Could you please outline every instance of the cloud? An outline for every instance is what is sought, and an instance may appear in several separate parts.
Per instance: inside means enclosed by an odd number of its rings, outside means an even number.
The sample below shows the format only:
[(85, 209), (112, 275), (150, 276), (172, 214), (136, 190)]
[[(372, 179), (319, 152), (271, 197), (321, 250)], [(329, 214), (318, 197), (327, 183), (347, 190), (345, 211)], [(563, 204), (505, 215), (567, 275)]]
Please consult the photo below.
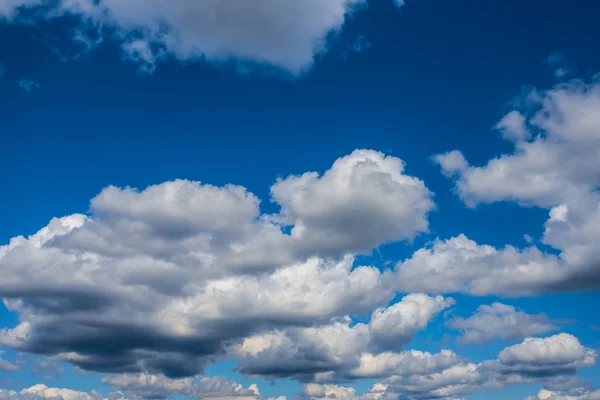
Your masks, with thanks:
[[(417, 331), (425, 329), (428, 323), (441, 311), (454, 303), (453, 299), (445, 299), (440, 296), (435, 298), (420, 294), (406, 295), (401, 301), (388, 307), (375, 310), (368, 324), (362, 323), (352, 324), (349, 317), (327, 325), (305, 328), (291, 328), (263, 333), (247, 338), (239, 345), (233, 348), (231, 354), (239, 361), (238, 370), (246, 374), (273, 377), (293, 377), (302, 381), (312, 381), (316, 380), (337, 381), (366, 376), (373, 367), (365, 362), (376, 360), (378, 356), (390, 349), (398, 350), (410, 342)], [(405, 357), (396, 353), (385, 353), (400, 357)]]
[(582, 346), (577, 338), (569, 334), (563, 333), (544, 338), (527, 338), (521, 343), (507, 348), (500, 352), (493, 368), (498, 368), (502, 374), (516, 374), (527, 377), (548, 377), (573, 374), (581, 367), (590, 367), (594, 365), (597, 355), (595, 351)]
[(404, 163), (400, 159), (393, 157), (384, 157), (381, 153), (364, 150), (354, 152), (349, 156), (338, 159), (329, 171), (321, 176), (313, 172), (278, 180), (271, 188), (272, 197), (281, 207), (281, 219), (283, 223), (293, 225), (292, 237), (302, 237), (311, 242), (311, 250), (327, 255), (332, 252), (366, 252), (380, 244), (414, 238), (417, 234), (428, 231), (427, 214), (435, 207), (431, 199), (432, 195), (421, 180), (404, 174)]
[[(469, 240), (463, 235), (443, 241), (435, 241), (432, 247), (417, 251), (412, 258), (398, 265), (406, 282), (402, 286), (413, 290), (439, 292), (465, 291), (474, 294), (536, 294), (547, 291), (578, 291), (599, 288), (599, 252), (593, 241), (600, 233), (600, 181), (598, 173), (600, 169), (600, 81), (573, 80), (555, 86), (547, 91), (531, 90), (516, 103), (520, 109), (511, 111), (496, 127), (514, 144), (514, 152), (496, 157), (482, 167), (470, 166), (460, 151), (456, 150), (433, 157), (441, 166), (443, 174), (455, 180), (457, 193), (469, 206), (500, 201), (514, 201), (521, 205), (547, 208), (549, 213), (542, 242), (560, 251), (558, 256), (542, 252), (536, 246), (520, 250), (510, 246), (500, 249), (481, 245)], [(440, 273), (436, 277), (416, 285), (414, 279), (424, 274), (415, 267), (419, 261), (425, 263), (427, 271)], [(492, 271), (490, 276), (483, 272), (486, 268)], [(462, 261), (470, 267), (460, 267)]]
[(584, 392), (580, 394), (570, 395), (563, 394), (547, 390), (541, 390), (537, 395), (533, 396), (529, 396), (524, 399), (527, 400), (596, 400), (600, 399), (600, 391)]
[(550, 67), (554, 68), (554, 76), (558, 79), (564, 78), (572, 73), (572, 69), (567, 61), (565, 55), (560, 53), (556, 52), (549, 56), (546, 60), (546, 62)]
[[(600, 82), (576, 80), (559, 84), (546, 91), (532, 90), (525, 96), (522, 109), (510, 111), (497, 126), (515, 145), (515, 152), (494, 158), (482, 167), (471, 166), (461, 161), (460, 169), (449, 170), (447, 165), (440, 161), (444, 173), (452, 172), (456, 179), (456, 187), (459, 195), (470, 206), (498, 201), (514, 201), (523, 204), (550, 208), (557, 205), (570, 202), (594, 192), (600, 183), (597, 172), (600, 168), (600, 161), (597, 155), (600, 150), (600, 135), (598, 131), (600, 124)], [(456, 159), (461, 159), (462, 153), (454, 151), (436, 158), (443, 161), (451, 155)], [(529, 127), (538, 134), (531, 136)]]
[[(20, 367), (4, 359), (0, 358), (0, 371), (7, 371), (12, 372), (21, 370), (20, 369)], [(4, 352), (5, 351), (1, 350), (0, 349), (0, 355), (1, 357)]]
[(517, 311), (515, 307), (498, 303), (494, 303), (491, 305), (482, 305), (478, 307), (477, 312), (467, 319), (460, 318), (456, 318), (448, 322), (448, 326), (454, 329), (460, 330), (463, 334), (460, 340), (464, 343), (487, 342), (495, 338), (499, 338), (507, 340), (512, 339), (522, 339), (530, 336), (544, 333), (558, 329), (547, 316), (543, 314), (531, 315), (521, 311)]
[(413, 335), (418, 331), (425, 329), (430, 320), (443, 310), (455, 304), (454, 300), (450, 298), (445, 298), (441, 296), (431, 297), (424, 294), (412, 294), (404, 297), (401, 301), (386, 308), (381, 308), (374, 311), (369, 324), (369, 331), (374, 340), (387, 349), (398, 349), (412, 340)]
[(249, 3), (241, 3), (235, 0), (199, 2), (192, 0), (161, 0), (150, 3), (143, 0), (60, 0), (54, 3), (42, 0), (15, 0), (1, 3), (0, 18), (13, 22), (19, 22), (29, 10), (36, 9), (38, 18), (51, 19), (65, 15), (78, 17), (82, 26), (92, 29), (101, 28), (108, 35), (122, 44), (124, 57), (138, 63), (144, 72), (151, 72), (158, 61), (170, 57), (183, 61), (207, 60), (218, 63), (233, 59), (242, 62), (270, 65), (296, 75), (305, 71), (311, 67), (317, 55), (328, 50), (328, 39), (339, 32), (350, 15), (364, 4), (366, 0), (311, 0), (287, 2), (276, 0), (265, 0)]
[(68, 389), (56, 388), (50, 388), (42, 384), (38, 384), (28, 388), (24, 389), (20, 392), (8, 391), (0, 388), (0, 400), (41, 400), (45, 399), (60, 400), (126, 400), (123, 396), (117, 393), (107, 396), (103, 396), (96, 392), (91, 392), (89, 393), (76, 391)]
[[(241, 186), (229, 185), (219, 187), (179, 179), (142, 189), (107, 187), (91, 201), (91, 214), (56, 218), (33, 236), (12, 238), (8, 245), (0, 247), (0, 293), (7, 308), (19, 314), (21, 323), (15, 328), (0, 330), (0, 342), (22, 351), (54, 357), (84, 369), (112, 373), (161, 373), (172, 379), (199, 375), (203, 366), (246, 338), (272, 331), (295, 332), (329, 326), (347, 315), (363, 314), (390, 303), (396, 290), (392, 272), (354, 264), (353, 254), (367, 253), (382, 243), (409, 239), (427, 227), (426, 214), (433, 205), (430, 192), (420, 180), (403, 174), (403, 161), (373, 151), (359, 150), (337, 160), (331, 169), (320, 175), (314, 172), (278, 180), (272, 187), (273, 200), (280, 204), (282, 212), (272, 215), (260, 214), (258, 198)], [(443, 305), (438, 304), (414, 317), (414, 327), (409, 323), (398, 332), (398, 341), (406, 341), (411, 329), (417, 329)]]
[(19, 80), (18, 83), (19, 87), (29, 93), (36, 89), (37, 89), (41, 86), (39, 84), (29, 79), (24, 78), (24, 79)]
[(228, 380), (222, 377), (213, 377), (170, 379), (160, 375), (143, 374), (129, 374), (113, 376), (109, 376), (102, 379), (102, 383), (109, 385), (123, 393), (128, 397), (147, 399), (163, 399), (178, 395), (199, 399), (209, 399), (216, 398), (224, 400), (230, 399), (247, 400), (256, 400), (261, 396), (255, 384), (245, 388), (239, 384)]
[(406, 291), (419, 291), (431, 293), (442, 293), (463, 292), (477, 296), (496, 294), (513, 296), (534, 295), (555, 287), (559, 290), (559, 283), (564, 281), (568, 271), (560, 258), (554, 255), (544, 253), (535, 247), (530, 247), (522, 250), (509, 246), (499, 249), (486, 245), (480, 245), (461, 234), (447, 240), (436, 239), (430, 246), (418, 250), (408, 259), (397, 264), (395, 268), (399, 289)]

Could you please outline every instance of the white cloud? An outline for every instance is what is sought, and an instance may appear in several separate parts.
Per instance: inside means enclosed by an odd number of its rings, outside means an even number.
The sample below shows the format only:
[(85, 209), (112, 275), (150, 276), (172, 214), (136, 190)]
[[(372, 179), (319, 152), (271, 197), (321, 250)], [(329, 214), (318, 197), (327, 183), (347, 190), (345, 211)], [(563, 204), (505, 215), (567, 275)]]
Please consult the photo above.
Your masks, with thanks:
[(431, 319), (443, 310), (451, 306), (455, 303), (453, 299), (449, 298), (446, 299), (441, 296), (431, 297), (424, 294), (412, 294), (404, 297), (401, 301), (386, 308), (381, 308), (374, 311), (369, 324), (369, 331), (374, 340), (386, 348), (395, 349), (399, 349), (410, 341), (416, 332), (425, 328)]
[[(514, 153), (502, 155), (489, 161), (486, 165), (481, 167), (461, 165), (461, 169), (453, 171), (457, 178), (456, 184), (459, 195), (470, 205), (506, 200), (516, 201), (520, 203), (549, 207), (578, 200), (582, 196), (595, 191), (599, 184), (600, 159), (597, 155), (600, 149), (600, 82), (569, 81), (546, 91), (532, 91), (526, 99), (524, 108), (511, 111), (498, 125), (504, 134), (516, 141)], [(526, 124), (539, 133), (530, 138)], [(460, 155), (456, 151), (449, 154), (458, 159)], [(449, 171), (444, 163), (440, 162), (444, 172)]]
[(584, 391), (580, 394), (571, 395), (563, 394), (547, 390), (541, 390), (537, 395), (533, 396), (529, 396), (524, 400), (596, 400), (600, 399), (600, 391), (591, 391), (593, 392)]
[[(384, 363), (388, 366), (410, 358), (406, 353), (389, 353), (388, 349), (399, 349), (410, 342), (417, 331), (425, 329), (430, 320), (442, 310), (454, 303), (452, 299), (445, 299), (440, 296), (435, 298), (420, 294), (406, 295), (401, 301), (385, 309), (376, 310), (368, 324), (358, 323), (351, 326), (351, 320), (346, 318), (328, 325), (305, 328), (291, 328), (263, 333), (247, 338), (232, 350), (232, 356), (239, 360), (239, 369), (242, 373), (278, 377), (291, 375), (305, 381), (318, 380), (324, 381), (342, 380), (348, 377), (364, 377), (378, 375), (377, 368)], [(326, 372), (329, 375), (318, 375)]]
[(182, 61), (207, 60), (215, 62), (223, 62), (234, 59), (239, 61), (271, 65), (294, 74), (300, 74), (311, 67), (317, 55), (328, 50), (328, 37), (340, 31), (349, 15), (364, 4), (366, 0), (313, 0), (295, 1), (263, 0), (251, 2), (240, 2), (235, 0), (215, 1), (175, 0), (159, 0), (149, 3), (143, 0), (60, 0), (48, 10), (49, 2), (42, 0), (10, 0), (1, 2), (0, 17), (13, 22), (19, 22), (21, 10), (43, 5), (47, 8), (41, 17), (49, 19), (66, 14), (80, 16), (82, 24), (94, 27), (102, 27), (122, 43), (124, 56), (140, 63), (141, 69), (148, 73), (153, 70), (157, 61), (168, 56)]
[(278, 180), (271, 188), (272, 197), (281, 207), (281, 218), (284, 223), (294, 225), (291, 237), (298, 237), (311, 242), (311, 247), (326, 254), (332, 252), (365, 252), (383, 243), (414, 238), (417, 234), (428, 231), (427, 215), (434, 207), (432, 195), (421, 180), (404, 174), (404, 163), (398, 158), (386, 156), (378, 152), (367, 150), (358, 150), (348, 156), (338, 159), (328, 171), (321, 176), (314, 172)]
[[(506, 137), (514, 141), (515, 152), (494, 158), (482, 167), (470, 166), (460, 151), (455, 150), (435, 157), (445, 175), (455, 178), (458, 195), (470, 206), (499, 201), (514, 201), (520, 204), (543, 207), (550, 210), (542, 242), (560, 251), (558, 256), (547, 254), (534, 247), (521, 250), (508, 246), (502, 249), (479, 245), (462, 235), (445, 241), (436, 241), (431, 249), (426, 248), (416, 252), (412, 259), (400, 264), (401, 274), (405, 279), (402, 287), (422, 291), (443, 292), (464, 291), (474, 294), (535, 294), (547, 291), (569, 291), (596, 288), (600, 285), (599, 251), (593, 242), (600, 232), (600, 173), (600, 82), (596, 80), (588, 81), (574, 80), (556, 85), (547, 91), (531, 90), (519, 103), (519, 108), (510, 112), (497, 126)], [(439, 273), (419, 284), (414, 284), (416, 278), (424, 279), (424, 272), (416, 267), (419, 262), (423, 262), (427, 271)]]
[(463, 334), (460, 340), (464, 343), (482, 342), (486, 342), (495, 338), (510, 339), (522, 339), (530, 336), (544, 333), (558, 329), (547, 316), (543, 314), (531, 315), (521, 311), (517, 311), (515, 307), (498, 303), (494, 303), (491, 305), (482, 305), (478, 307), (477, 312), (467, 319), (460, 318), (456, 318), (447, 323), (451, 328), (461, 330)]
[[(353, 254), (370, 252), (372, 248), (386, 242), (408, 239), (427, 228), (426, 212), (432, 207), (431, 194), (421, 181), (404, 174), (402, 160), (362, 149), (340, 159), (322, 175), (310, 173), (277, 181), (272, 189), (273, 199), (281, 205), (281, 214), (260, 215), (258, 198), (241, 187), (232, 185), (221, 187), (181, 180), (148, 187), (144, 191), (108, 187), (91, 201), (91, 216), (76, 215), (52, 220), (49, 225), (28, 238), (16, 237), (0, 249), (0, 294), (8, 308), (18, 313), (21, 321), (17, 327), (0, 331), (0, 342), (20, 350), (52, 356), (85, 369), (109, 372), (141, 372), (162, 373), (172, 378), (198, 375), (206, 362), (225, 352), (225, 347), (266, 331), (312, 329), (331, 325), (341, 317), (365, 313), (388, 304), (397, 289), (391, 272), (368, 266), (355, 266)], [(398, 342), (406, 341), (410, 331), (426, 324), (420, 318), (434, 315), (438, 305), (416, 316), (398, 332)], [(285, 234), (282, 224), (292, 225), (291, 234)], [(314, 207), (315, 198), (326, 206)]]
[(514, 296), (538, 294), (564, 281), (568, 271), (559, 257), (544, 253), (535, 247), (531, 247), (521, 250), (511, 246), (499, 249), (486, 245), (480, 245), (462, 235), (444, 241), (436, 239), (431, 246), (418, 250), (408, 259), (396, 264), (396, 276), (400, 290), (433, 293), (463, 292), (474, 295), (500, 294)]
[(167, 398), (178, 395), (199, 399), (211, 399), (216, 398), (221, 399), (256, 400), (261, 396), (255, 384), (245, 388), (240, 384), (228, 380), (222, 377), (211, 377), (170, 379), (160, 375), (153, 375), (145, 373), (139, 374), (128, 374), (113, 376), (109, 376), (102, 379), (103, 384), (107, 384), (129, 396), (152, 399)]

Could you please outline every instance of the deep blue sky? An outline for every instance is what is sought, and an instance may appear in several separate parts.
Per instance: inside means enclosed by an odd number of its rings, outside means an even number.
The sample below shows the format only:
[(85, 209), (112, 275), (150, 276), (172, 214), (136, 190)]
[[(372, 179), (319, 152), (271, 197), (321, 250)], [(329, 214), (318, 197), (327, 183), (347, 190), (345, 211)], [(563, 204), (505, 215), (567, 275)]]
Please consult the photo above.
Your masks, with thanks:
[[(552, 53), (561, 53), (576, 77), (588, 77), (600, 70), (600, 55), (598, 51), (600, 3), (592, 0), (563, 1), (547, 0), (410, 0), (399, 10), (388, 0), (370, 0), (367, 9), (356, 13), (347, 21), (342, 33), (331, 42), (331, 51), (318, 57), (310, 71), (296, 78), (282, 77), (268, 69), (241, 75), (233, 65), (218, 65), (203, 61), (183, 63), (173, 59), (159, 63), (153, 75), (141, 75), (133, 63), (122, 60), (116, 43), (108, 41), (77, 60), (62, 62), (47, 45), (68, 46), (59, 39), (71, 22), (67, 19), (30, 25), (0, 23), (0, 60), (6, 72), (0, 79), (0, 169), (3, 178), (0, 193), (0, 242), (5, 245), (13, 236), (33, 234), (53, 217), (88, 211), (89, 201), (107, 185), (138, 187), (179, 178), (220, 185), (231, 183), (243, 185), (262, 199), (261, 209), (267, 213), (278, 210), (269, 200), (269, 186), (278, 178), (311, 170), (324, 172), (334, 160), (359, 148), (375, 149), (405, 160), (407, 173), (421, 178), (435, 194), (436, 210), (430, 217), (430, 234), (418, 237), (413, 244), (383, 246), (377, 262), (402, 260), (434, 237), (447, 238), (462, 233), (479, 242), (501, 247), (507, 244), (525, 247), (524, 233), (540, 239), (549, 210), (503, 202), (467, 209), (430, 156), (460, 147), (471, 163), (478, 165), (512, 148), (492, 127), (510, 108), (507, 103), (528, 86), (547, 88), (557, 83), (547, 59)], [(543, 312), (559, 320), (575, 320), (564, 324), (564, 330), (577, 336), (589, 348), (600, 348), (599, 332), (589, 328), (600, 321), (589, 305), (600, 300), (596, 293), (551, 295), (505, 300), (531, 313)], [(490, 359), (508, 344), (502, 341), (465, 347), (442, 338), (449, 333), (444, 328), (434, 327), (420, 333), (413, 349), (423, 341), (430, 352), (449, 347), (474, 360)], [(69, 370), (52, 385), (86, 389), (95, 387), (95, 374), (82, 379)], [(497, 298), (473, 298), (458, 295), (459, 315), (468, 317), (479, 304), (489, 304)], [(520, 398), (534, 393), (536, 388), (524, 386), (471, 398)], [(278, 384), (272, 387), (265, 383), (262, 394), (295, 394), (298, 384)], [(18, 390), (39, 380), (24, 372), (10, 376)], [(0, 326), (13, 327), (17, 318), (0, 309)], [(370, 44), (359, 52), (345, 51), (361, 36)], [(16, 82), (27, 77), (40, 86), (27, 93)], [(583, 376), (600, 386), (598, 367), (583, 372)], [(216, 368), (216, 374), (228, 373), (227, 366)]]

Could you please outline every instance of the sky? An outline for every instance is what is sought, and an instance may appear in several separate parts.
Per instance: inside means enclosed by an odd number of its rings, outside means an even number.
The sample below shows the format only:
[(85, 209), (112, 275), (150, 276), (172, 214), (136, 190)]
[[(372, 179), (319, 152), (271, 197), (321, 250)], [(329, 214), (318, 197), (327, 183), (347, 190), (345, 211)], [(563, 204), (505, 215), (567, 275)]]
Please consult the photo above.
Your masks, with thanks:
[(600, 400), (600, 320), (596, 309), (600, 296), (600, 100), (599, 5), (596, 1), (514, 0), (254, 0), (0, 0), (0, 270), (0, 400), (200, 399), (215, 400), (402, 400), (449, 399)]

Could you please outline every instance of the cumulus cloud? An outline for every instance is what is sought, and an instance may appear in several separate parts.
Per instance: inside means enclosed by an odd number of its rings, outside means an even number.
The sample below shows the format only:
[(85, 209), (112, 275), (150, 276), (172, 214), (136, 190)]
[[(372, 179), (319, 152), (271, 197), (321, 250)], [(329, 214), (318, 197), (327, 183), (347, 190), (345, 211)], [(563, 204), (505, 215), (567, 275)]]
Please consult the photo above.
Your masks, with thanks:
[(38, 384), (19, 392), (0, 389), (0, 400), (41, 400), (45, 399), (62, 400), (116, 400), (126, 400), (120, 393), (115, 393), (108, 396), (103, 396), (96, 392), (91, 392), (89, 393), (76, 391), (68, 389), (56, 388), (50, 388), (43, 384)]
[(390, 349), (396, 349), (400, 348), (409, 342), (417, 331), (422, 330), (426, 327), (430, 320), (440, 312), (454, 304), (454, 300), (450, 298), (445, 298), (441, 296), (431, 297), (424, 294), (412, 294), (406, 296), (399, 302), (384, 309), (382, 308), (375, 310), (371, 318), (369, 325), (370, 334), (380, 345)]
[(514, 296), (538, 294), (552, 288), (560, 289), (559, 284), (565, 281), (570, 272), (560, 257), (545, 253), (533, 246), (522, 250), (509, 246), (500, 249), (487, 245), (481, 245), (461, 234), (456, 237), (445, 240), (436, 239), (430, 246), (418, 250), (408, 259), (397, 264), (395, 268), (400, 289), (407, 291), (418, 291), (436, 293), (464, 292), (473, 295), (482, 295), (497, 294)]
[(423, 271), (416, 269), (416, 263), (423, 262), (427, 271), (440, 273), (432, 279), (419, 285), (403, 284), (413, 290), (440, 292), (464, 291), (474, 294), (535, 294), (547, 291), (566, 291), (594, 289), (600, 285), (599, 251), (593, 242), (600, 232), (600, 199), (599, 186), (600, 156), (600, 81), (571, 80), (544, 91), (532, 90), (518, 102), (519, 107), (505, 116), (496, 127), (505, 137), (514, 143), (514, 152), (497, 157), (480, 167), (470, 165), (460, 151), (455, 150), (435, 157), (445, 175), (455, 179), (457, 192), (468, 206), (499, 201), (514, 201), (522, 205), (543, 207), (550, 210), (542, 242), (560, 251), (558, 255), (544, 253), (535, 246), (520, 250), (508, 245), (502, 249), (481, 245), (469, 240), (463, 235), (444, 241), (436, 241), (431, 248), (420, 249), (412, 258), (398, 265), (404, 278), (418, 278)]
[[(347, 315), (362, 314), (389, 304), (396, 290), (392, 272), (354, 264), (353, 254), (370, 252), (371, 248), (387, 242), (409, 239), (427, 227), (426, 214), (432, 206), (431, 194), (420, 180), (403, 174), (403, 161), (373, 151), (359, 150), (336, 161), (321, 177), (314, 172), (278, 180), (272, 188), (273, 199), (281, 204), (280, 214), (260, 215), (258, 198), (242, 187), (231, 185), (219, 187), (179, 179), (142, 189), (108, 187), (91, 201), (91, 216), (75, 215), (55, 219), (33, 236), (12, 238), (9, 244), (0, 247), (0, 293), (7, 308), (19, 314), (21, 323), (15, 328), (0, 330), (0, 342), (22, 351), (47, 355), (85, 369), (106, 372), (141, 372), (162, 373), (171, 378), (194, 376), (201, 372), (204, 364), (223, 354), (226, 348), (256, 334), (287, 329), (318, 328)], [(434, 315), (439, 304), (398, 331), (398, 341), (405, 341), (411, 329), (419, 329), (423, 318)], [(314, 200), (325, 203), (327, 207), (316, 206)]]
[(427, 215), (433, 208), (432, 194), (420, 179), (404, 175), (404, 163), (398, 158), (384, 156), (378, 152), (362, 150), (353, 152), (350, 156), (338, 159), (328, 171), (321, 176), (314, 172), (278, 180), (271, 188), (272, 197), (281, 207), (281, 219), (283, 223), (293, 225), (292, 237), (303, 237), (311, 243), (311, 250), (327, 254), (332, 252), (365, 252), (383, 243), (414, 238), (417, 234), (428, 231)]
[(182, 61), (209, 60), (215, 62), (223, 62), (233, 59), (243, 62), (271, 65), (297, 75), (311, 67), (317, 55), (328, 50), (328, 39), (339, 32), (351, 14), (365, 4), (367, 0), (312, 0), (285, 2), (277, 0), (263, 0), (255, 2), (223, 1), (161, 0), (150, 3), (143, 0), (61, 0), (54, 2), (43, 0), (8, 0), (0, 4), (0, 19), (18, 23), (31, 8), (36, 10), (37, 18), (52, 19), (59, 16), (68, 15), (76, 17), (84, 27), (101, 29), (122, 45), (124, 57), (136, 61), (144, 72), (151, 72), (159, 61), (169, 56)]
[(460, 339), (463, 343), (486, 342), (496, 338), (507, 339), (522, 339), (530, 336), (544, 333), (559, 329), (545, 314), (532, 315), (515, 309), (515, 307), (499, 303), (494, 303), (491, 305), (482, 305), (478, 307), (477, 312), (467, 319), (461, 318), (456, 318), (449, 321), (448, 324), (451, 328), (462, 331), (462, 336)]
[[(238, 370), (246, 374), (274, 377), (292, 377), (304, 381), (337, 381), (352, 378), (373, 376), (372, 369), (381, 364), (379, 357), (391, 357), (395, 360), (405, 357), (403, 353), (389, 353), (389, 349), (398, 350), (411, 341), (414, 334), (419, 330), (425, 329), (428, 323), (441, 311), (454, 303), (452, 299), (445, 299), (440, 296), (434, 298), (421, 294), (407, 295), (399, 302), (387, 308), (376, 309), (368, 324), (360, 323), (352, 324), (348, 317), (328, 325), (305, 328), (297, 328), (267, 332), (246, 338), (240, 345), (233, 347), (231, 354), (239, 361)], [(395, 362), (388, 358), (387, 364)]]
[(156, 399), (169, 398), (173, 396), (178, 395), (199, 399), (207, 399), (218, 398), (224, 400), (230, 399), (245, 400), (257, 400), (260, 394), (255, 384), (245, 388), (241, 385), (221, 377), (213, 377), (170, 379), (164, 376), (143, 373), (139, 374), (128, 374), (104, 377), (102, 382), (125, 394), (127, 397), (131, 397), (147, 399)]
[[(600, 184), (598, 173), (600, 166), (598, 155), (600, 148), (600, 82), (595, 81), (589, 82), (576, 80), (559, 84), (546, 91), (533, 90), (527, 95), (521, 109), (511, 111), (497, 126), (515, 145), (514, 153), (504, 154), (491, 160), (484, 166), (480, 167), (462, 164), (460, 169), (448, 169), (447, 163), (439, 162), (445, 172), (453, 172), (456, 178), (456, 188), (462, 199), (470, 205), (506, 200), (516, 201), (522, 204), (550, 207), (569, 202), (594, 191)], [(442, 161), (450, 156), (460, 160), (462, 153), (455, 151), (437, 158)], [(531, 136), (529, 128), (538, 133)]]
[(537, 395), (533, 396), (529, 396), (524, 399), (527, 400), (596, 400), (600, 399), (600, 391), (593, 391), (589, 392), (584, 390), (583, 393), (570, 395), (555, 392), (543, 389)]

